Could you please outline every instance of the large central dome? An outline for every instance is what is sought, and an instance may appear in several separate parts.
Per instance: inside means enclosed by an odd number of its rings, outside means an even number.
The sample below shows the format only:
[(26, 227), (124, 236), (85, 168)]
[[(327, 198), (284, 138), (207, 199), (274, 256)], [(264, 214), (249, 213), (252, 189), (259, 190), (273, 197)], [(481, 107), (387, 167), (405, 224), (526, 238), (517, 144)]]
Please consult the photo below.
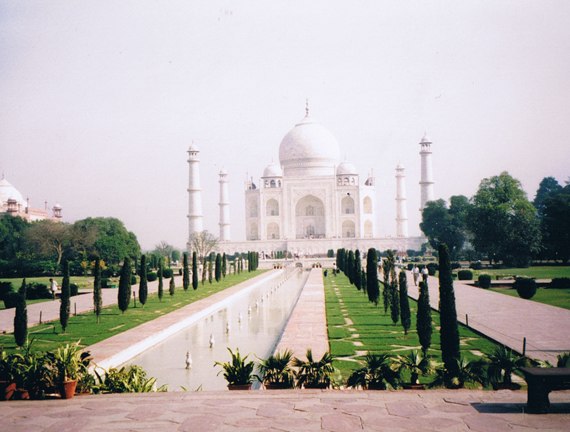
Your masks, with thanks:
[(334, 170), (340, 158), (340, 149), (337, 141), (330, 131), (307, 115), (307, 116), (285, 135), (280, 145), (279, 154), (279, 159), (284, 171), (284, 175), (307, 176), (334, 175)]

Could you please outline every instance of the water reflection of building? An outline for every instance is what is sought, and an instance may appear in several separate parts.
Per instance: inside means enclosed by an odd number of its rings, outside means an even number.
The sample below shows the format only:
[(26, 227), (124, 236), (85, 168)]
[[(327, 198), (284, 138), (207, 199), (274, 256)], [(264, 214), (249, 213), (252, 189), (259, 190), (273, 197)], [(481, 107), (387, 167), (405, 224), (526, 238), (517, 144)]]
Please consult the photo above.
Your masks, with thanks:
[(43, 209), (30, 207), (30, 199), (24, 200), (22, 194), (10, 183), (3, 176), (0, 182), (0, 214), (5, 213), (25, 219), (31, 222), (48, 219), (58, 221), (62, 221), (62, 208), (59, 204), (55, 204), (49, 211), (47, 201), (45, 201)]

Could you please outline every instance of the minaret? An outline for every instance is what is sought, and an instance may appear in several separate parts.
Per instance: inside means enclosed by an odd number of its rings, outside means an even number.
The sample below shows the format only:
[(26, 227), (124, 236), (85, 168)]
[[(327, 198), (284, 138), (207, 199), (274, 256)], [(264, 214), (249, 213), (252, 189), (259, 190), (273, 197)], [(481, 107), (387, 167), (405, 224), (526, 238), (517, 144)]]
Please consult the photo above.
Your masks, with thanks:
[(396, 225), (396, 237), (408, 237), (408, 223), (406, 199), (405, 172), (405, 168), (399, 163), (396, 168)]
[(202, 203), (199, 164), (199, 149), (193, 142), (188, 149), (189, 177), (189, 188), (188, 186), (189, 200), (188, 214), (189, 224), (189, 239), (194, 233), (203, 232), (203, 227)]
[(431, 157), (432, 153), (431, 148), (432, 143), (425, 134), (419, 143), (421, 148), (420, 152), (421, 160), (421, 179), (420, 183), (421, 193), (420, 211), (422, 211), (428, 201), (432, 201), (434, 198), (433, 185), (434, 183), (433, 178)]
[(229, 193), (227, 173), (223, 168), (219, 173), (219, 182), (220, 186), (219, 205), (220, 212), (219, 217), (219, 225), (220, 229), (219, 240), (222, 241), (230, 241), (230, 218), (229, 197)]

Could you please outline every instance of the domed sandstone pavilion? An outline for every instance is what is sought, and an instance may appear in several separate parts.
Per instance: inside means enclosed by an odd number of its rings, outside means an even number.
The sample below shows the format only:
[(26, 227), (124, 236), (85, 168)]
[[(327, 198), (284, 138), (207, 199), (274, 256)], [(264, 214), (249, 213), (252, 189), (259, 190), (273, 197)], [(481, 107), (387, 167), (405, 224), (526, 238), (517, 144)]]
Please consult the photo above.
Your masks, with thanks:
[[(329, 130), (309, 115), (309, 109), (307, 104), (305, 117), (284, 136), (279, 147), (279, 163), (270, 163), (264, 170), (259, 182), (247, 181), (245, 189), (245, 241), (231, 241), (230, 234), (228, 187), (228, 174), (224, 171), (220, 172), (220, 217), (219, 250), (227, 253), (257, 251), (269, 256), (278, 251), (286, 251), (298, 256), (325, 254), (328, 250), (341, 248), (366, 250), (372, 246), (383, 251), (389, 248), (403, 251), (410, 249), (419, 250), (425, 238), (408, 236), (404, 166), (399, 165), (396, 169), (396, 232), (394, 236), (378, 238), (378, 219), (374, 177), (370, 174), (362, 181), (355, 166), (349, 162), (340, 160), (341, 149), (338, 142)], [(202, 229), (201, 190), (199, 174), (199, 150), (193, 143), (189, 150), (189, 235)], [(433, 188), (431, 177), (431, 151), (424, 136), (422, 140), (422, 169), (429, 169), (428, 177), (422, 176), (421, 188)]]

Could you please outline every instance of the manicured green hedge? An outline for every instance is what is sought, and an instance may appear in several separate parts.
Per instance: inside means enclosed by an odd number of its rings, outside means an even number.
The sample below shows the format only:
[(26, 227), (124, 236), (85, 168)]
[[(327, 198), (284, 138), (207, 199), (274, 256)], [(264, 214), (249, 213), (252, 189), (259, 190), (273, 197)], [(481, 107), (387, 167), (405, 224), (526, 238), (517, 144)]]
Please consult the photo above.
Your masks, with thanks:
[(549, 283), (549, 288), (561, 289), (562, 288), (570, 288), (570, 278), (566, 277), (560, 277), (556, 278), (553, 278), (550, 284)]
[(478, 278), (478, 286), (482, 288), (489, 288), (491, 285), (491, 276), (487, 274), (480, 274)]
[(536, 281), (532, 278), (522, 277), (517, 277), (513, 286), (513, 288), (517, 290), (517, 292), (521, 298), (525, 299), (529, 299), (533, 297), (536, 293), (537, 289)]
[(473, 272), (470, 270), (459, 270), (458, 273), (458, 279), (461, 280), (472, 280), (473, 278)]

